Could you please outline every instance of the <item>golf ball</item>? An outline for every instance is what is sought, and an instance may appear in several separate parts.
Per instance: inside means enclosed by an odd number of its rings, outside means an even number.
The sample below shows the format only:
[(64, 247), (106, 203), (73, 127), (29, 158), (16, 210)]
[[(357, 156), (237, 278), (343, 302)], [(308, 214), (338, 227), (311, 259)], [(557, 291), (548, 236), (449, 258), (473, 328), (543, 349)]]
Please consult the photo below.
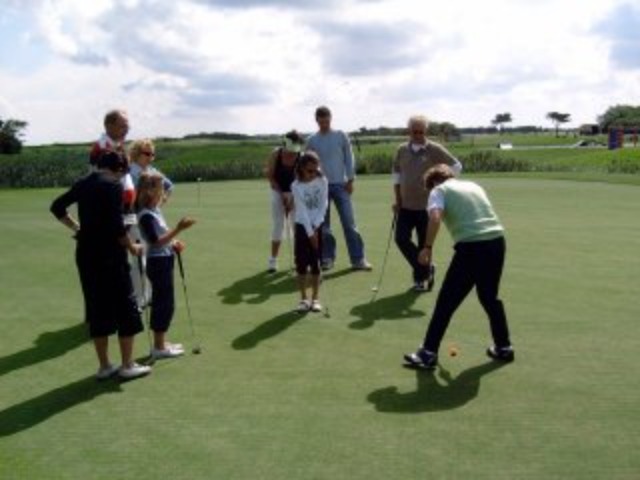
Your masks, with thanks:
[(371, 290), (375, 292), (376, 292), (380, 289), (376, 286), (373, 286)]

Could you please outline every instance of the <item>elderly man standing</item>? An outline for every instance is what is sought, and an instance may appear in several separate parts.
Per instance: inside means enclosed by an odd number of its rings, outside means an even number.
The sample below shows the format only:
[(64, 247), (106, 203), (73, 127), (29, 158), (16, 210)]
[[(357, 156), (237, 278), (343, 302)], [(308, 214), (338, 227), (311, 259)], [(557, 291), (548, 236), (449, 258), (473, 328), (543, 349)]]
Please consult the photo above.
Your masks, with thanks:
[[(307, 142), (307, 148), (314, 151), (319, 155), (321, 162), (321, 167), (329, 182), (329, 202), (334, 201), (343, 229), (352, 267), (355, 270), (371, 270), (372, 266), (365, 258), (364, 243), (356, 225), (351, 198), (354, 189), (355, 169), (355, 164), (350, 141), (346, 133), (331, 128), (332, 113), (325, 105), (316, 109), (315, 116), (319, 131), (312, 135)], [(329, 207), (322, 229), (322, 242), (323, 246), (322, 259), (322, 270), (328, 270), (333, 267), (336, 257), (336, 242), (331, 230)]]
[[(463, 170), (460, 162), (438, 143), (430, 141), (426, 137), (428, 122), (424, 116), (413, 116), (408, 120), (409, 141), (399, 146), (393, 165), (393, 173), (395, 202), (393, 209), (396, 216), (395, 242), (412, 269), (413, 273), (414, 290), (418, 292), (431, 291), (434, 281), (435, 269), (432, 265), (426, 266), (419, 263), (418, 258), (420, 246), (424, 244), (424, 238), (428, 223), (427, 205), (428, 194), (423, 184), (423, 178), (426, 172), (432, 167), (439, 164), (448, 164), (457, 175)], [(415, 231), (417, 238), (417, 243), (413, 242), (412, 237)]]

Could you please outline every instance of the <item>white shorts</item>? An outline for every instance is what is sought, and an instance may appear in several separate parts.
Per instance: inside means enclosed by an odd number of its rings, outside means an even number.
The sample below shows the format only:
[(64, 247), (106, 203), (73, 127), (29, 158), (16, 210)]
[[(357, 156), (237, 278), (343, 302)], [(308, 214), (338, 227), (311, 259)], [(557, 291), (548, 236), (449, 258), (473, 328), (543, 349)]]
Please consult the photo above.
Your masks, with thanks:
[[(272, 231), (271, 238), (273, 242), (281, 242), (283, 238), (285, 229), (285, 211), (282, 199), (281, 194), (271, 188), (271, 202), (272, 222), (273, 226)], [(288, 234), (289, 238), (292, 238), (293, 219), (294, 217), (293, 211), (289, 211)]]

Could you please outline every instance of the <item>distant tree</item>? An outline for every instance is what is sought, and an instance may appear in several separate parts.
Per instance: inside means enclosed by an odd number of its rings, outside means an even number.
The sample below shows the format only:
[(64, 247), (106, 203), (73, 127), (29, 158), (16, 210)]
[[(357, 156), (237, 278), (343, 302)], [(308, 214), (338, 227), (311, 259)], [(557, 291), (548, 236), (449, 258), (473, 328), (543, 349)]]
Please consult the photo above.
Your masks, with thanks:
[(496, 115), (491, 121), (492, 124), (498, 127), (498, 128), (501, 134), (502, 132), (504, 127), (503, 126), (504, 124), (512, 122), (512, 117), (510, 113), (506, 112), (505, 113), (501, 113), (497, 114)]
[(23, 135), (23, 130), (28, 126), (27, 122), (14, 119), (10, 119), (4, 120), (0, 119), (0, 154), (15, 154), (20, 153), (22, 146), (22, 141), (20, 137)]
[(550, 120), (554, 123), (556, 136), (557, 138), (559, 135), (559, 128), (561, 124), (571, 121), (571, 114), (567, 113), (562, 113), (553, 111), (547, 113), (546, 118)]
[(598, 122), (602, 131), (607, 131), (611, 127), (640, 127), (640, 106), (624, 105), (617, 105), (608, 108), (606, 112), (598, 117)]

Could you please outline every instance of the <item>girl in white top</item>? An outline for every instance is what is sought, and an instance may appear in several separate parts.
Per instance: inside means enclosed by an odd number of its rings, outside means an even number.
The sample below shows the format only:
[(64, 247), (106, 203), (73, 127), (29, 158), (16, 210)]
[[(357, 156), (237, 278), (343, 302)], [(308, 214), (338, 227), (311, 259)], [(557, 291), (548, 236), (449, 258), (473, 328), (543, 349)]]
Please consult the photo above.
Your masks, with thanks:
[[(322, 308), (319, 298), (322, 247), (320, 230), (323, 223), (328, 206), (328, 183), (320, 169), (320, 159), (314, 151), (307, 151), (300, 158), (296, 167), (296, 178), (291, 187), (294, 202), (295, 226), (295, 239), (294, 252), (298, 285), (302, 297), (297, 309), (300, 313), (310, 311), (321, 312)], [(311, 287), (311, 300), (307, 295), (308, 287)]]

